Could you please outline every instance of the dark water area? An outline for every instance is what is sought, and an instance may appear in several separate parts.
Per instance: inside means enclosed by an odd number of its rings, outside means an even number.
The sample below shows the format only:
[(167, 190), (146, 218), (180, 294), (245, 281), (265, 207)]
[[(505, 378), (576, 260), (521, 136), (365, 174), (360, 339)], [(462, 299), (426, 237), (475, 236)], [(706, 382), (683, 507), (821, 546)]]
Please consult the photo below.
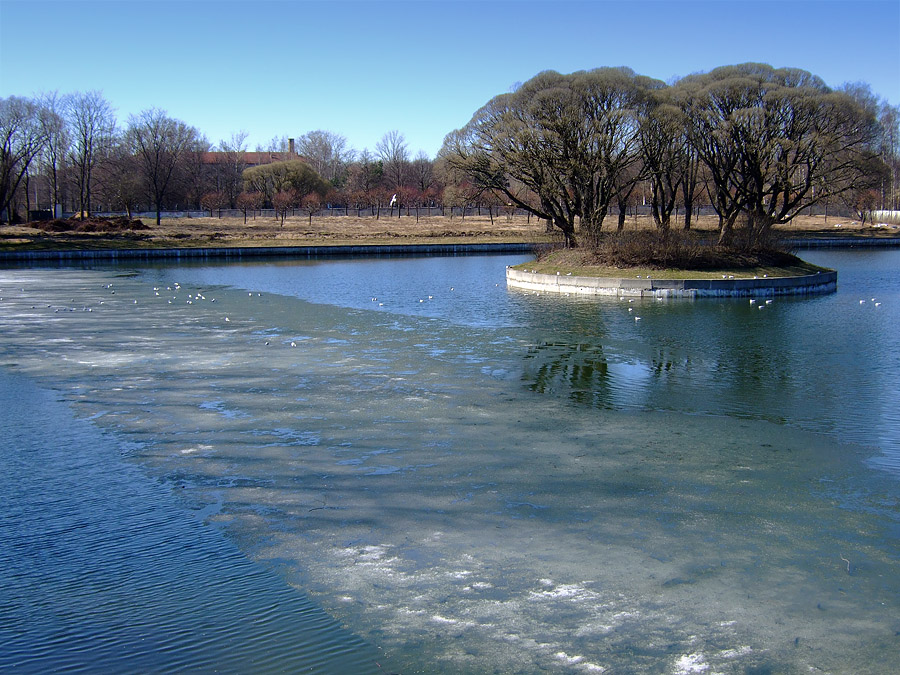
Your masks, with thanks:
[(839, 291), (833, 295), (762, 302), (568, 298), (506, 290), (504, 267), (525, 260), (521, 255), (0, 270), (0, 390), (4, 430), (0, 461), (5, 476), (0, 560), (13, 582), (0, 590), (0, 668), (146, 671), (491, 672), (890, 672), (900, 649), (900, 417), (897, 412), (900, 365), (895, 347), (900, 319), (900, 251), (804, 251), (809, 261), (839, 269)]
[(161, 672), (378, 672), (376, 651), (337, 625), (334, 620), (274, 575), (247, 560), (220, 531), (203, 525), (201, 514), (186, 510), (166, 486), (154, 482), (121, 457), (131, 449), (83, 419), (75, 419), (68, 405), (23, 377), (0, 370), (0, 428), (4, 429), (0, 455), (0, 473), (4, 478), (0, 524), (0, 569), (4, 570), (0, 598), (0, 671), (30, 673), (65, 672)]

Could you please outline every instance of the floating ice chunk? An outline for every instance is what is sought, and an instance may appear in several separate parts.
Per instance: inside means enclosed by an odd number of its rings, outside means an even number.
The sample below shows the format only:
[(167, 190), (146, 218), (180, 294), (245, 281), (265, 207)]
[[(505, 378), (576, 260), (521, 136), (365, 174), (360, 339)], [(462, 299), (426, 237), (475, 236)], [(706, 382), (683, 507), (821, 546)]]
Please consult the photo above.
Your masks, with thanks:
[(579, 655), (573, 656), (568, 655), (566, 652), (560, 651), (555, 654), (556, 657), (561, 660), (570, 665), (574, 665), (579, 663), (583, 661), (584, 657)]

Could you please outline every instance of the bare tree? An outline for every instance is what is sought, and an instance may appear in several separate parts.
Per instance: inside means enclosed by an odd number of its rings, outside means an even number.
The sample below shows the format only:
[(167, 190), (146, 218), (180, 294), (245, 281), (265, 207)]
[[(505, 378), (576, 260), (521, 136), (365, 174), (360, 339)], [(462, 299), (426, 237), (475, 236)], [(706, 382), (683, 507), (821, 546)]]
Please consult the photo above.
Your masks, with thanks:
[(45, 111), (42, 118), (46, 135), (46, 141), (42, 155), (42, 161), (43, 169), (48, 178), (49, 194), (53, 212), (56, 217), (56, 206), (62, 203), (61, 193), (62, 175), (69, 147), (69, 132), (65, 119), (65, 101), (56, 91), (41, 95), (40, 104)]
[(287, 153), (289, 150), (289, 139), (285, 136), (275, 136), (267, 143), (263, 145), (257, 144), (256, 149), (257, 152), (268, 152)]
[(106, 152), (102, 161), (98, 162), (95, 170), (96, 194), (98, 199), (102, 200), (116, 208), (124, 210), (129, 218), (140, 203), (146, 199), (146, 193), (141, 176), (141, 172), (137, 157), (132, 153), (131, 148), (124, 143), (124, 139), (119, 139)]
[(198, 136), (197, 130), (178, 120), (168, 117), (164, 110), (150, 108), (139, 115), (129, 117), (129, 127), (127, 135), (133, 152), (139, 157), (148, 189), (155, 203), (157, 227), (160, 225), (162, 205), (170, 189), (181, 159), (192, 147)]
[(651, 211), (655, 224), (664, 233), (669, 232), (672, 213), (676, 207), (679, 189), (683, 183), (689, 157), (689, 145), (685, 132), (684, 116), (678, 108), (667, 102), (665, 94), (661, 94), (657, 99), (657, 103), (650, 109), (642, 120), (640, 133), (642, 155), (651, 193)]
[(682, 109), (688, 117), (691, 142), (709, 171), (714, 187), (713, 200), (723, 222), (719, 243), (732, 243), (733, 227), (739, 215), (743, 215), (743, 246), (764, 245), (773, 225), (786, 223), (811, 205), (839, 198), (844, 194), (871, 187), (872, 180), (880, 180), (880, 172), (876, 170), (878, 126), (873, 113), (844, 92), (833, 92), (817, 77), (798, 69), (775, 69), (768, 65), (751, 63), (714, 69), (708, 74), (691, 76), (679, 82)]
[[(568, 245), (575, 246), (576, 220), (592, 239), (598, 235), (611, 202), (621, 191), (623, 178), (639, 160), (639, 113), (649, 89), (661, 87), (661, 83), (637, 76), (627, 68), (602, 68), (565, 76), (551, 71), (542, 72), (510, 93), (497, 96), (478, 111), (466, 127), (447, 136), (441, 154), (479, 188), (498, 190), (511, 202), (551, 222), (564, 233)], [(513, 180), (524, 185), (536, 196), (536, 203), (526, 203), (511, 187)]]
[(349, 146), (346, 138), (339, 134), (324, 130), (315, 130), (305, 134), (297, 140), (296, 150), (312, 167), (317, 173), (336, 187), (343, 185), (346, 179), (347, 169), (355, 154)]
[[(176, 179), (180, 178), (177, 186), (173, 186), (173, 192), (178, 187), (187, 204), (197, 207), (201, 206), (200, 201), (203, 195), (210, 191), (224, 192), (217, 189), (213, 174), (214, 167), (207, 163), (206, 158), (210, 148), (210, 143), (204, 135), (198, 135), (184, 155), (181, 161), (181, 170), (177, 172)], [(226, 200), (225, 206), (230, 206), (230, 200)]]
[(263, 197), (262, 193), (256, 192), (241, 192), (237, 197), (237, 208), (242, 211), (244, 218), (244, 224), (247, 224), (247, 216), (249, 211), (253, 211), (255, 220), (255, 211), (261, 207), (263, 201)]
[(246, 157), (247, 148), (246, 141), (248, 133), (242, 130), (231, 135), (230, 139), (220, 141), (219, 145), (221, 153), (217, 158), (217, 190), (226, 195), (230, 208), (235, 208), (237, 196), (243, 191), (243, 171), (247, 168)]
[(411, 163), (410, 170), (414, 186), (421, 195), (425, 196), (430, 192), (435, 184), (434, 163), (423, 150), (419, 152)]
[(365, 147), (351, 167), (349, 179), (351, 191), (369, 207), (373, 206), (375, 199), (375, 194), (383, 178), (383, 166), (372, 154)]
[(395, 190), (398, 208), (398, 218), (400, 214), (399, 206), (403, 203), (403, 189), (408, 172), (409, 158), (407, 147), (404, 136), (398, 131), (394, 130), (385, 134), (376, 146), (376, 152), (381, 159), (383, 167), (384, 177), (389, 186)]
[(893, 106), (884, 100), (879, 107), (878, 117), (881, 130), (881, 153), (883, 162), (887, 165), (889, 171), (887, 179), (881, 190), (881, 207), (895, 210), (900, 208), (900, 106)]
[(93, 173), (98, 159), (112, 144), (115, 132), (115, 121), (114, 110), (98, 90), (85, 93), (74, 93), (65, 97), (65, 107), (71, 141), (69, 160), (74, 169), (73, 178), (78, 194), (79, 210), (84, 217), (90, 215), (92, 206), (92, 189)]
[(23, 180), (27, 175), (29, 166), (41, 150), (46, 140), (46, 125), (42, 123), (40, 107), (32, 100), (16, 97), (0, 99), (0, 214), (5, 214), (5, 219), (9, 222), (14, 221), (15, 211), (14, 205), (16, 193)]

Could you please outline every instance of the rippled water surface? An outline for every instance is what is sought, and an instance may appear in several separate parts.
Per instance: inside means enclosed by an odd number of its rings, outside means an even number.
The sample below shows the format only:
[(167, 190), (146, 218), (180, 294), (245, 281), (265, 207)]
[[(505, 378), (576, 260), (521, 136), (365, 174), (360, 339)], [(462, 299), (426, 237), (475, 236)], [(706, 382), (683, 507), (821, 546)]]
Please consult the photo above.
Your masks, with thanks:
[[(659, 301), (568, 298), (507, 291), (503, 268), (525, 258), (510, 256), (0, 271), (0, 349), (5, 425), (17, 430), (0, 445), (7, 483), (0, 553), (18, 581), (0, 591), (0, 632), (9, 625), (14, 647), (0, 646), (0, 664), (83, 663), (83, 645), (108, 644), (110, 662), (130, 669), (220, 666), (234, 652), (233, 670), (258, 671), (254, 659), (295, 671), (288, 657), (326, 673), (390, 668), (401, 672), (889, 672), (900, 648), (898, 476), (900, 472), (900, 364), (895, 347), (900, 309), (899, 251), (806, 252), (804, 258), (839, 269), (838, 294), (750, 304), (748, 300)], [(283, 632), (295, 631), (304, 649), (279, 651)], [(130, 652), (123, 647), (152, 632), (169, 635)], [(251, 618), (276, 606), (279, 625)], [(126, 563), (110, 538), (134, 550)], [(185, 602), (191, 609), (173, 618), (169, 606)], [(205, 627), (216, 616), (226, 627)]]

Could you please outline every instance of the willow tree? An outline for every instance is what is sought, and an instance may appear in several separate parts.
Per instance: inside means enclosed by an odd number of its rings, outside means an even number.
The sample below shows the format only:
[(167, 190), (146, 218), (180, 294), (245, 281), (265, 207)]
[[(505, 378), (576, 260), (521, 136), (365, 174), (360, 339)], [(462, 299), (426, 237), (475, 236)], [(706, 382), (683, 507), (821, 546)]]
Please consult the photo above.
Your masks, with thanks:
[(276, 195), (280, 193), (293, 193), (298, 201), (310, 193), (315, 193), (324, 198), (328, 191), (329, 187), (328, 183), (310, 166), (304, 160), (291, 160), (250, 167), (243, 172), (244, 188), (249, 192), (257, 192), (262, 194), (266, 203), (273, 204)]
[(679, 190), (684, 184), (687, 174), (691, 168), (691, 152), (685, 128), (685, 117), (679, 109), (670, 102), (667, 93), (660, 92), (642, 119), (640, 127), (640, 143), (644, 172), (650, 186), (652, 215), (657, 228), (665, 234), (669, 231), (673, 212), (677, 204)]
[(799, 69), (775, 69), (768, 65), (751, 63), (715, 69), (709, 73), (684, 78), (677, 86), (681, 109), (687, 117), (691, 142), (709, 172), (713, 185), (713, 204), (721, 218), (720, 243), (731, 243), (739, 217), (745, 246), (764, 245), (772, 227), (788, 222), (806, 208), (857, 189), (873, 180), (872, 162), (877, 159), (878, 126), (874, 117), (845, 93), (831, 91), (819, 78)]
[[(624, 176), (634, 174), (633, 168), (639, 161), (639, 117), (649, 89), (663, 85), (636, 75), (628, 68), (602, 68), (565, 75), (550, 71), (542, 72), (513, 92), (496, 96), (477, 112), (466, 126), (446, 136), (440, 155), (455, 169), (481, 188), (494, 191), (513, 204), (551, 222), (563, 232), (568, 246), (575, 245), (576, 222), (590, 237), (598, 234), (611, 202), (621, 190)], [(522, 189), (513, 189), (512, 185), (525, 186), (535, 199), (525, 201)]]

